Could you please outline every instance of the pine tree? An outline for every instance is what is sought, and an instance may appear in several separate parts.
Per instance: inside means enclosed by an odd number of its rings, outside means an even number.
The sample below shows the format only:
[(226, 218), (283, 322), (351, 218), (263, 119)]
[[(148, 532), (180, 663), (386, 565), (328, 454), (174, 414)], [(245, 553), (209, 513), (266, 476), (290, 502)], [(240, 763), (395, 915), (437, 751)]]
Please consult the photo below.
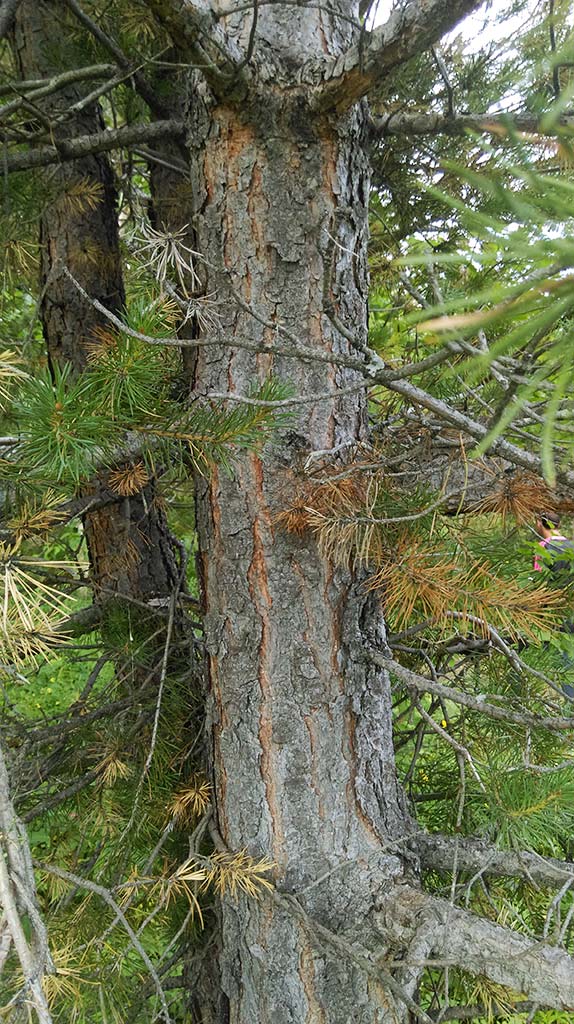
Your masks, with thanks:
[[(127, 5), (21, 0), (0, 15), (5, 134), (4, 283), (0, 393), (4, 410), (1, 558), (4, 739), (12, 785), (1, 770), (0, 799), (5, 870), (0, 881), (3, 1002), (14, 1021), (31, 1006), (40, 1021), (421, 1021), (520, 1014), (566, 1024), (574, 1001), (571, 921), (572, 727), (566, 688), (571, 674), (570, 576), (533, 575), (528, 525), (542, 509), (572, 512), (571, 407), (570, 64), (566, 5), (551, 3), (506, 52), (465, 53), (464, 37), (435, 45), (477, 2), (398, 4), (387, 25), (373, 29), (366, 11), (258, 4), (232, 12), (156, 0)], [(370, 330), (367, 334), (367, 208), (372, 161)], [(522, 108), (511, 116), (490, 109), (519, 82)]]

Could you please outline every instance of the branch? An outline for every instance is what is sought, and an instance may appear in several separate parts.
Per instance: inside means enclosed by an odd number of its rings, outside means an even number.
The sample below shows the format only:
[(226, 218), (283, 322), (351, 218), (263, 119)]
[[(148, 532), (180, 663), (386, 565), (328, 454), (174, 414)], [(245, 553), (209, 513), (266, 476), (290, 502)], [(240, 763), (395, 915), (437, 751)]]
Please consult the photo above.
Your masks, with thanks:
[[(291, 915), (299, 919), (317, 945), (321, 956), (328, 952), (338, 960), (345, 960), (353, 964), (379, 985), (385, 986), (390, 992), (392, 1002), (396, 998), (409, 1008), (413, 1017), (423, 1024), (432, 1024), (431, 1019), (381, 963), (374, 963), (368, 951), (354, 942), (333, 932), (309, 915), (295, 896), (274, 890), (271, 895), (275, 904)], [(395, 1009), (395, 1020), (400, 1018)]]
[[(393, 12), (385, 24), (369, 33), (363, 39), (336, 59), (324, 66), (321, 83), (318, 87), (317, 107), (321, 109), (336, 109), (339, 113), (348, 108), (376, 85), (388, 77), (391, 71), (428, 48), (446, 32), (453, 28), (462, 18), (480, 6), (483, 0), (412, 0), (404, 6)], [(309, 64), (309, 72), (304, 68), (302, 74), (304, 82), (308, 75), (316, 80), (317, 61)]]
[(438, 112), (397, 110), (389, 112), (372, 120), (371, 127), (374, 138), (383, 138), (390, 135), (409, 135), (444, 134), (457, 136), (469, 131), (488, 133), (497, 136), (512, 136), (513, 132), (519, 132), (535, 135), (554, 136), (565, 129), (574, 129), (574, 116), (567, 115), (560, 118), (550, 126), (544, 125), (541, 120), (527, 113), (507, 114), (462, 114), (450, 116)]
[[(489, 428), (418, 387), (406, 381), (389, 379), (385, 373), (377, 373), (372, 376), (372, 384), (381, 384), (390, 390), (400, 394), (414, 405), (423, 407), (477, 440), (483, 440), (489, 432)], [(490, 455), (498, 455), (515, 465), (523, 467), (538, 476), (544, 476), (542, 462), (539, 457), (499, 437), (494, 440), (487, 450)], [(567, 470), (557, 473), (558, 479), (570, 485), (574, 484), (574, 471)]]
[(422, 934), (437, 958), (445, 965), (458, 967), (473, 974), (484, 976), (544, 1006), (566, 1010), (574, 1008), (574, 960), (561, 949), (539, 942), (452, 905), (448, 901), (434, 898), (406, 886), (397, 887), (378, 917), (382, 931), (402, 948), (409, 946)]
[(106, 49), (115, 57), (121, 69), (129, 74), (137, 91), (147, 104), (151, 110), (161, 117), (165, 117), (167, 113), (167, 107), (158, 97), (157, 92), (147, 80), (140, 70), (132, 68), (132, 64), (115, 40), (106, 34), (101, 27), (86, 14), (75, 0), (65, 0), (67, 6), (74, 15), (101, 44)]
[(147, 5), (154, 14), (157, 20), (169, 34), (176, 49), (200, 68), (210, 86), (217, 95), (238, 101), (245, 97), (253, 75), (247, 64), (251, 43), (245, 58), (218, 22), (217, 14), (209, 0), (146, 0)]
[(404, 667), (395, 661), (375, 651), (366, 651), (366, 657), (375, 664), (390, 672), (403, 682), (407, 688), (416, 692), (431, 693), (494, 719), (522, 726), (529, 726), (548, 729), (554, 731), (570, 731), (574, 729), (574, 717), (543, 717), (527, 712), (516, 712), (488, 703), (483, 699), (420, 675)]
[(496, 877), (522, 877), (539, 885), (551, 888), (559, 887), (568, 879), (574, 879), (574, 864), (552, 858), (544, 858), (532, 852), (500, 850), (491, 844), (483, 841), (435, 834), (420, 833), (416, 840), (418, 850), (423, 868), (450, 872), (456, 869)]
[[(356, 369), (365, 377), (365, 387), (381, 385), (401, 395), (416, 407), (423, 407), (477, 440), (482, 440), (487, 436), (489, 428), (418, 387), (408, 382), (405, 378), (419, 373), (448, 359), (455, 349), (457, 342), (448, 340), (444, 347), (423, 361), (396, 369), (387, 366), (374, 350), (368, 350), (368, 361), (349, 356), (324, 353), (310, 354), (316, 350), (307, 349), (294, 335), (279, 323), (275, 323), (262, 316), (253, 306), (245, 302), (230, 284), (231, 293), (238, 305), (265, 326), (271, 328), (292, 345), (290, 349), (283, 348), (280, 355), (293, 357), (319, 359)], [(535, 455), (499, 437), (489, 447), (489, 454), (500, 456), (513, 465), (520, 466), (539, 476), (543, 476), (542, 460)], [(522, 286), (527, 286), (539, 280), (544, 280), (559, 273), (562, 268), (558, 263), (532, 274)], [(565, 470), (557, 473), (558, 480), (574, 486), (574, 470)]]
[(135, 949), (143, 961), (153, 981), (162, 1007), (165, 1024), (171, 1024), (171, 1018), (160, 979), (153, 964), (127, 919), (123, 911), (114, 899), (108, 889), (89, 880), (50, 864), (38, 863), (34, 864), (38, 869), (97, 895), (111, 908), (127, 933)]
[[(496, 1002), (488, 1006), (477, 1004), (473, 1005), (444, 1007), (429, 1016), (438, 1024), (449, 1021), (456, 1021), (471, 1020), (479, 1018), (492, 1020), (498, 1018), (508, 1019), (508, 1008), (500, 1007)], [(532, 1001), (526, 1002), (520, 1001), (513, 1006), (513, 1011), (517, 1014), (526, 1014), (538, 1009), (538, 1005)]]
[(147, 142), (152, 142), (158, 139), (183, 135), (185, 130), (183, 122), (172, 119), (145, 124), (126, 125), (115, 129), (107, 129), (96, 134), (79, 136), (73, 139), (63, 140), (54, 145), (6, 156), (1, 164), (5, 174), (78, 159), (88, 155)]
[[(374, 350), (368, 350), (369, 361), (342, 353), (319, 351), (306, 345), (280, 323), (275, 323), (262, 316), (253, 306), (245, 302), (230, 284), (230, 290), (238, 306), (283, 339), (281, 349), (277, 343), (252, 343), (234, 338), (231, 347), (260, 352), (270, 352), (286, 358), (296, 358), (305, 361), (330, 363), (358, 370), (363, 376), (365, 389), (379, 384), (403, 396), (415, 406), (426, 408), (461, 431), (478, 440), (487, 436), (489, 428), (411, 383), (404, 378), (418, 374), (447, 360), (452, 355), (454, 342), (447, 342), (444, 347), (423, 360), (395, 369), (388, 367)], [(179, 347), (203, 347), (223, 344), (221, 338), (155, 338), (130, 329), (100, 303), (89, 296), (65, 267), (64, 272), (83, 297), (122, 332), (151, 344)], [(489, 454), (500, 456), (510, 463), (527, 469), (538, 476), (544, 476), (541, 458), (499, 437), (489, 447)], [(531, 276), (530, 280), (555, 275), (561, 269), (559, 265), (553, 265)], [(574, 470), (557, 471), (558, 480), (574, 486)], [(343, 393), (339, 390), (328, 396), (320, 395), (316, 401), (339, 396)], [(352, 390), (359, 389), (359, 385), (353, 385)]]
[[(3, 754), (0, 748), (0, 902), (5, 922), (22, 968), (25, 984), (21, 999), (33, 1006), (40, 1024), (53, 1024), (42, 986), (43, 976), (54, 971), (49, 951), (46, 930), (37, 908), (36, 891), (27, 836), (21, 822), (16, 815), (9, 791), (9, 780)], [(23, 912), (27, 915), (32, 936), (28, 940), (21, 916)], [(20, 993), (14, 1000), (19, 1001)]]
[(103, 79), (110, 79), (117, 74), (118, 69), (115, 65), (107, 64), (100, 64), (82, 68), (72, 69), (50, 78), (27, 80), (0, 86), (0, 96), (18, 94), (16, 99), (12, 100), (0, 108), (0, 120), (4, 120), (9, 115), (20, 108), (28, 99), (35, 100), (44, 97), (79, 81)]

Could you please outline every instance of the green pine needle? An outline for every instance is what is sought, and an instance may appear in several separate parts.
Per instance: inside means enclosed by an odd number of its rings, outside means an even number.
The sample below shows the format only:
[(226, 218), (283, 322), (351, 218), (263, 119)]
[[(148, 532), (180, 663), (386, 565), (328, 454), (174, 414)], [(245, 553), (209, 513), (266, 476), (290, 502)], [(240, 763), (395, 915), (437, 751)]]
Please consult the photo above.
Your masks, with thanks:
[(77, 484), (91, 472), (109, 446), (112, 435), (112, 425), (108, 417), (94, 411), (91, 404), (90, 383), (86, 376), (76, 381), (71, 381), (71, 368), (68, 363), (62, 370), (55, 366), (53, 380), (47, 370), (28, 380), (21, 389), (16, 410), (21, 423), (20, 432), (20, 447), (21, 457), (34, 474), (56, 481), (70, 481)]

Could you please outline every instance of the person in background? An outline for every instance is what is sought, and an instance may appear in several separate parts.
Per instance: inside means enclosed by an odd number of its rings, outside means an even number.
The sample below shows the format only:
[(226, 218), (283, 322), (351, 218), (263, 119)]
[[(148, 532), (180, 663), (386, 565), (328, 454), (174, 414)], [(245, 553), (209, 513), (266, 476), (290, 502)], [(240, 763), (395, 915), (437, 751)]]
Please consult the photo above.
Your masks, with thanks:
[(567, 563), (570, 559), (558, 560), (564, 561), (565, 565), (559, 567), (555, 564), (556, 560), (552, 557), (554, 553), (558, 554), (574, 546), (560, 531), (561, 518), (556, 512), (541, 512), (537, 518), (535, 528), (539, 538), (539, 546), (547, 550), (550, 557), (540, 558), (535, 552), (533, 562), (533, 570), (542, 571), (545, 567), (554, 572), (558, 572), (563, 568), (568, 568)]

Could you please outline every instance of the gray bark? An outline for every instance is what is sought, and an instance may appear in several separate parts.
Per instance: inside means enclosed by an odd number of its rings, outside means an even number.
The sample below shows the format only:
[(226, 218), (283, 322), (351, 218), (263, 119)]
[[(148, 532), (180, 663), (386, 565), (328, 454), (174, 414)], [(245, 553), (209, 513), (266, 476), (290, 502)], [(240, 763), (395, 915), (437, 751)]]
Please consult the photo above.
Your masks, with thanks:
[[(421, 0), (414, 2), (397, 4), (385, 23), (372, 31), (363, 34), (360, 40), (330, 61), (321, 63), (320, 80), (317, 90), (317, 103), (323, 109), (344, 110), (386, 79), (399, 67), (415, 55), (423, 52), (467, 14), (481, 6), (482, 0)], [(302, 76), (303, 81), (312, 81), (317, 62), (311, 60), (308, 67), (303, 69)]]
[(14, 15), (20, 1), (21, 0), (2, 0), (0, 7), (0, 39), (3, 39), (7, 34), (13, 21)]
[(491, 134), (500, 136), (506, 129), (510, 138), (517, 133), (526, 133), (536, 135), (556, 135), (562, 128), (572, 128), (573, 119), (571, 115), (565, 115), (550, 126), (545, 124), (543, 120), (524, 112), (491, 115), (466, 113), (449, 116), (439, 112), (398, 110), (389, 111), (373, 120), (372, 129), (375, 136), (379, 138), (396, 135), (401, 136), (416, 136), (430, 134), (463, 135), (468, 132)]
[(570, 879), (574, 879), (574, 865), (569, 862), (563, 862), (554, 858), (547, 858), (526, 850), (518, 852), (498, 849), (487, 842), (443, 835), (422, 833), (417, 837), (416, 844), (422, 866), (428, 869), (450, 872), (456, 870), (460, 872), (470, 872), (474, 875), (500, 877), (521, 877), (544, 887), (556, 888), (561, 886)]
[[(306, 905), (312, 917), (329, 928), (369, 943), (369, 926), (378, 893), (403, 873), (399, 859), (384, 848), (408, 830), (395, 780), (387, 673), (363, 660), (362, 645), (384, 643), (384, 627), (373, 598), (362, 591), (359, 578), (322, 560), (312, 539), (288, 536), (275, 526), (274, 518), (295, 485), (307, 452), (353, 442), (365, 436), (365, 403), (354, 396), (302, 408), (280, 441), (261, 458), (249, 454), (238, 459), (232, 478), (219, 472), (198, 483), (197, 508), (209, 673), (208, 720), (219, 832), (230, 849), (273, 858), (275, 882), (286, 893), (308, 889)], [(205, 288), (218, 293), (222, 319), (221, 346), (198, 350), (196, 390), (243, 392), (271, 371), (291, 381), (299, 395), (312, 395), (357, 381), (357, 371), (319, 364), (309, 367), (282, 359), (278, 338), (276, 354), (257, 357), (233, 346), (235, 337), (274, 342), (274, 333), (237, 307), (230, 285), (268, 321), (279, 322), (318, 351), (350, 351), (349, 342), (323, 312), (326, 298), (344, 324), (365, 343), (367, 284), (364, 256), (367, 227), (368, 168), (365, 157), (365, 111), (359, 107), (335, 122), (315, 117), (303, 98), (281, 91), (235, 110), (196, 83), (189, 129), (198, 246), (205, 259)], [(279, 1021), (379, 1024), (391, 1019), (388, 996), (352, 963), (319, 955), (302, 922), (281, 906), (222, 899), (219, 965), (223, 1003), (233, 1024)], [(317, 11), (299, 15), (312, 33)], [(288, 30), (277, 17), (275, 46)], [(203, 1005), (204, 1020), (216, 1020), (216, 1010)]]

